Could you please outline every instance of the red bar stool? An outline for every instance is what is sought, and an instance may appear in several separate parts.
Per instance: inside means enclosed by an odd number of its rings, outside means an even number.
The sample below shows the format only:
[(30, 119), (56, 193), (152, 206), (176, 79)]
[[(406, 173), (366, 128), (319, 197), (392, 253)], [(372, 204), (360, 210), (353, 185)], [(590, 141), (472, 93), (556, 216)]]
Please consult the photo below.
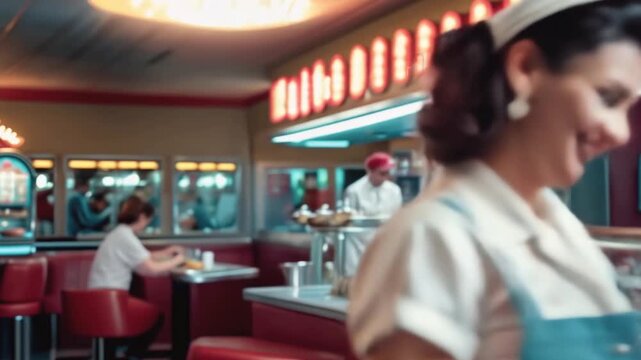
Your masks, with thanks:
[(59, 317), (62, 312), (62, 293), (63, 289), (87, 289), (88, 278), (95, 253), (92, 249), (87, 251), (59, 252), (47, 256), (47, 279), (43, 301), (43, 313), (49, 315), (50, 325), (50, 360), (56, 359), (56, 352), (58, 341), (58, 329)]
[(76, 335), (94, 338), (93, 358), (101, 360), (105, 359), (105, 339), (130, 338), (141, 334), (153, 326), (160, 313), (157, 308), (130, 296), (127, 291), (116, 289), (91, 289), (87, 290), (63, 290), (62, 295), (63, 310), (62, 317), (67, 329)]
[(30, 257), (32, 258), (10, 259), (1, 265), (0, 280), (0, 318), (11, 318), (15, 321), (14, 328), (15, 339), (14, 352), (14, 359), (30, 359), (30, 317), (39, 314), (41, 310), (41, 303), (44, 293), (46, 277), (46, 259), (42, 257)]
[(345, 357), (337, 354), (315, 350), (249, 337), (204, 337), (194, 340), (191, 344), (188, 355), (187, 360), (344, 360)]

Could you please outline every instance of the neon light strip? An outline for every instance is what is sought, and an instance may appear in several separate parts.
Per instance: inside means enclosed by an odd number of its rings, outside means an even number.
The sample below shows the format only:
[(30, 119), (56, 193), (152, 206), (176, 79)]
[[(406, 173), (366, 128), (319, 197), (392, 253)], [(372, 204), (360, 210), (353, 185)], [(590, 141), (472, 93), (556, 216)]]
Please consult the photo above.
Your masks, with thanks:
[(312, 140), (304, 142), (304, 146), (310, 148), (346, 148), (350, 146), (350, 142), (346, 140)]
[(27, 244), (23, 245), (0, 245), (0, 256), (8, 256), (25, 255), (29, 255), (35, 253), (35, 246), (32, 244)]
[(401, 117), (415, 114), (421, 110), (425, 102), (422, 100), (383, 110), (353, 118), (339, 122), (317, 127), (312, 129), (300, 131), (295, 133), (277, 136), (271, 140), (275, 143), (299, 143), (308, 140), (344, 132), (388, 121)]

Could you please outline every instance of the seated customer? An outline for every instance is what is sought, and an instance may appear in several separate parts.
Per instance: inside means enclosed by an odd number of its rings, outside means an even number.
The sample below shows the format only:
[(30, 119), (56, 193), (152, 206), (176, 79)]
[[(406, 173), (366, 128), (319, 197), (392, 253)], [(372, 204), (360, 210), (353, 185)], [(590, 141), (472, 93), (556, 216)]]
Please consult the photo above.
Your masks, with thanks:
[[(93, 193), (89, 199), (89, 207), (91, 211), (95, 214), (111, 213), (109, 209), (110, 204), (107, 198), (108, 191), (100, 191), (100, 192)], [(90, 228), (91, 231), (100, 232), (106, 231), (109, 225), (110, 221), (110, 216), (104, 218), (102, 222)]]
[[(133, 195), (123, 203), (118, 217), (119, 225), (108, 234), (98, 249), (91, 268), (88, 288), (107, 288), (129, 290), (133, 272), (143, 275), (164, 275), (184, 262), (184, 248), (177, 246), (171, 246), (159, 251), (150, 252), (145, 248), (136, 234), (146, 228), (153, 216), (154, 208), (137, 197)], [(162, 325), (162, 316), (159, 317), (155, 324), (143, 334), (129, 342), (128, 355), (136, 357), (142, 355), (155, 338)], [(136, 299), (130, 299), (129, 305), (139, 309), (145, 307), (151, 307), (155, 305)], [(116, 344), (111, 343), (108, 350), (108, 354), (113, 355)]]
[(89, 190), (89, 180), (84, 177), (80, 177), (75, 180), (75, 188), (68, 200), (67, 207), (67, 233), (71, 236), (76, 236), (80, 233), (95, 232), (94, 228), (109, 221), (111, 213), (107, 207), (98, 213), (92, 210), (89, 200), (86, 195)]

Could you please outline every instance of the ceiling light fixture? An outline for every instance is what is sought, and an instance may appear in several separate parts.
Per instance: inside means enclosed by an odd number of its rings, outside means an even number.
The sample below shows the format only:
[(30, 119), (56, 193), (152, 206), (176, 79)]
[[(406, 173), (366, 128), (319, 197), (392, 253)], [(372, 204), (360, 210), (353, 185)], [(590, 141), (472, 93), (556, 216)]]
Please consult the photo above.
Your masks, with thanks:
[(345, 120), (317, 127), (296, 132), (276, 136), (272, 138), (272, 143), (299, 143), (310, 140), (361, 128), (372, 125), (385, 122), (406, 116), (418, 113), (424, 106), (426, 100), (418, 100), (405, 104), (396, 106), (364, 115), (359, 116)]
[(90, 4), (100, 9), (110, 12), (133, 17), (200, 27), (230, 30), (252, 30), (277, 27), (299, 22), (310, 16), (310, 0), (89, 0)]
[(304, 146), (310, 148), (347, 148), (350, 146), (350, 142), (346, 140), (310, 140), (303, 143)]

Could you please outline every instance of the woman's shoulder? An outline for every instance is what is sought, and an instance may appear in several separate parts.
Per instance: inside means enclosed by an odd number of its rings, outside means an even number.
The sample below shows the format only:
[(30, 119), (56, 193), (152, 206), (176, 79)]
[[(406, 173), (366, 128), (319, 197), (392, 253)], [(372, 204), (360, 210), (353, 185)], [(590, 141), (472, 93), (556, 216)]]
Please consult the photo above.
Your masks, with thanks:
[(106, 234), (105, 241), (119, 241), (126, 240), (137, 239), (133, 231), (129, 226), (123, 224), (119, 224)]
[[(366, 353), (369, 348), (395, 329), (402, 329), (436, 344), (436, 340), (430, 336), (435, 324), (426, 327), (423, 319), (428, 318), (440, 328), (447, 328), (454, 334), (459, 348), (464, 343), (472, 344), (479, 314), (478, 307), (485, 293), (486, 277), (483, 255), (476, 244), (465, 217), (447, 205), (442, 199), (458, 198), (456, 186), (433, 192), (426, 192), (407, 205), (380, 228), (372, 243), (367, 248), (350, 291), (350, 306), (348, 312), (348, 326), (356, 347), (360, 353)], [(386, 288), (381, 294), (381, 283)], [(378, 313), (377, 317), (372, 317), (371, 313)]]
[(454, 227), (458, 229), (466, 229), (468, 224), (468, 220), (464, 209), (457, 209), (456, 206), (462, 198), (462, 195), (455, 186), (434, 192), (427, 191), (422, 193), (415, 199), (406, 205), (386, 222), (380, 229), (381, 232), (397, 232), (417, 228), (421, 228), (435, 230), (444, 230)]
[(459, 211), (447, 202), (451, 199), (458, 199), (458, 192), (454, 189), (447, 189), (439, 192), (422, 194), (416, 199), (405, 206), (384, 224), (378, 231), (370, 247), (372, 253), (379, 253), (383, 256), (392, 253), (409, 255), (416, 250), (425, 254), (427, 259), (433, 254), (445, 252), (453, 254), (462, 253), (468, 256), (478, 257), (478, 248), (472, 235), (471, 223), (464, 213)]

